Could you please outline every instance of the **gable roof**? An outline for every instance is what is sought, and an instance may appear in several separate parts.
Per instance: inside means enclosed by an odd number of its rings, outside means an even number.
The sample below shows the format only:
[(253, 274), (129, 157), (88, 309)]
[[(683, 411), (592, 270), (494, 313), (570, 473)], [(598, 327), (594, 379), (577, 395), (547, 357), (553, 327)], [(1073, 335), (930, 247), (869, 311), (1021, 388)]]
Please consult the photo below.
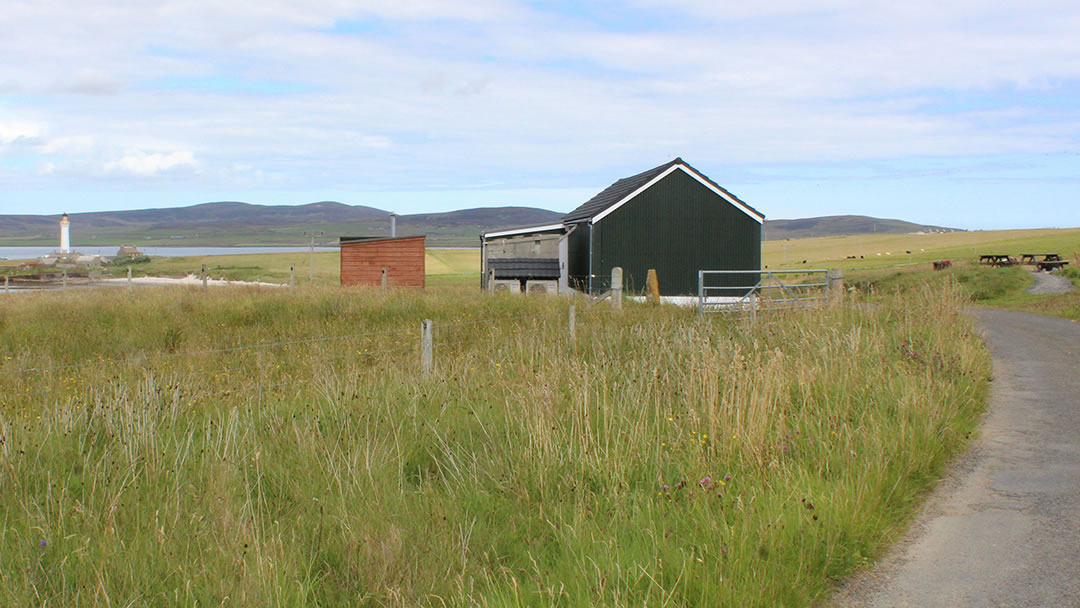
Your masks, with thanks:
[(619, 180), (562, 218), (563, 223), (597, 222), (674, 171), (681, 170), (689, 175), (742, 211), (759, 223), (764, 222), (764, 215), (695, 169), (679, 157), (674, 160), (639, 174)]

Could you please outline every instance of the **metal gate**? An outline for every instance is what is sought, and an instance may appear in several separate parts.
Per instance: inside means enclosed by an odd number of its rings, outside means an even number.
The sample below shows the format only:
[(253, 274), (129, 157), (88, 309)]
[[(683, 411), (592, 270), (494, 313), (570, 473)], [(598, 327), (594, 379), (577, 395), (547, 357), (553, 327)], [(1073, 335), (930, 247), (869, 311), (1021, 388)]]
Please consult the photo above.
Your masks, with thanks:
[(791, 271), (748, 270), (722, 270), (716, 271), (700, 270), (698, 274), (698, 314), (717, 313), (754, 313), (760, 310), (824, 307), (829, 299), (829, 270), (814, 269)]

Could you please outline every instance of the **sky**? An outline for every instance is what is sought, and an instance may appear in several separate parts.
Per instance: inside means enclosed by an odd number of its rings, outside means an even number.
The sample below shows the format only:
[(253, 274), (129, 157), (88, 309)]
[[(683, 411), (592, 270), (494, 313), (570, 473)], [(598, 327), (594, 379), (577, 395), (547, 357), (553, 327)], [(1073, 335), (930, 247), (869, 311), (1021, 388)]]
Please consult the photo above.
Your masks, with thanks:
[(567, 212), (616, 180), (680, 157), (774, 220), (854, 213), (969, 229), (1080, 226), (1080, 5), (1074, 0), (909, 0), (894, 3), (859, 0), (722, 1), (686, 0), (457, 0), (0, 0), (0, 214), (42, 214), (181, 206), (219, 200), (286, 205), (332, 200), (407, 214), (486, 206), (527, 205)]

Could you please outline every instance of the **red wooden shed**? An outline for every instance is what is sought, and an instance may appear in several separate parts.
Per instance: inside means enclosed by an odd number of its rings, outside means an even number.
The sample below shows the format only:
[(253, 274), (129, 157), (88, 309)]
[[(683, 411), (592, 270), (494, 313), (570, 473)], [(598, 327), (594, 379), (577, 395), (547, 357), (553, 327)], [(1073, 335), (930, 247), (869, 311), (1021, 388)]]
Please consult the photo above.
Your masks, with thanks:
[(340, 241), (340, 273), (342, 286), (380, 286), (382, 281), (382, 270), (386, 269), (388, 286), (425, 288), (425, 252), (426, 236), (388, 237), (353, 237), (341, 236)]

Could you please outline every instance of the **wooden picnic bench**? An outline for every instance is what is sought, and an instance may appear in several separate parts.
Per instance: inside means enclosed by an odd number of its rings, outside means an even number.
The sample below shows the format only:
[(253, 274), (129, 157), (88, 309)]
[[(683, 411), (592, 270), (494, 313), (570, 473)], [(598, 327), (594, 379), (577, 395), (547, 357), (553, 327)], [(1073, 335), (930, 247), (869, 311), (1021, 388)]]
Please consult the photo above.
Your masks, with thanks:
[(1010, 266), (1018, 264), (1018, 261), (1009, 255), (999, 254), (980, 255), (980, 264), (998, 267)]
[[(1060, 255), (1056, 253), (1050, 253), (1036, 254), (1026, 253), (1021, 255), (1021, 264), (1030, 265), (1037, 265), (1039, 261), (1052, 262), (1062, 261)], [(1040, 256), (1043, 260), (1039, 260)]]
[(1053, 260), (1047, 260), (1049, 259), (1036, 262), (1036, 268), (1041, 271), (1051, 271), (1061, 269), (1070, 263), (1061, 259)]

